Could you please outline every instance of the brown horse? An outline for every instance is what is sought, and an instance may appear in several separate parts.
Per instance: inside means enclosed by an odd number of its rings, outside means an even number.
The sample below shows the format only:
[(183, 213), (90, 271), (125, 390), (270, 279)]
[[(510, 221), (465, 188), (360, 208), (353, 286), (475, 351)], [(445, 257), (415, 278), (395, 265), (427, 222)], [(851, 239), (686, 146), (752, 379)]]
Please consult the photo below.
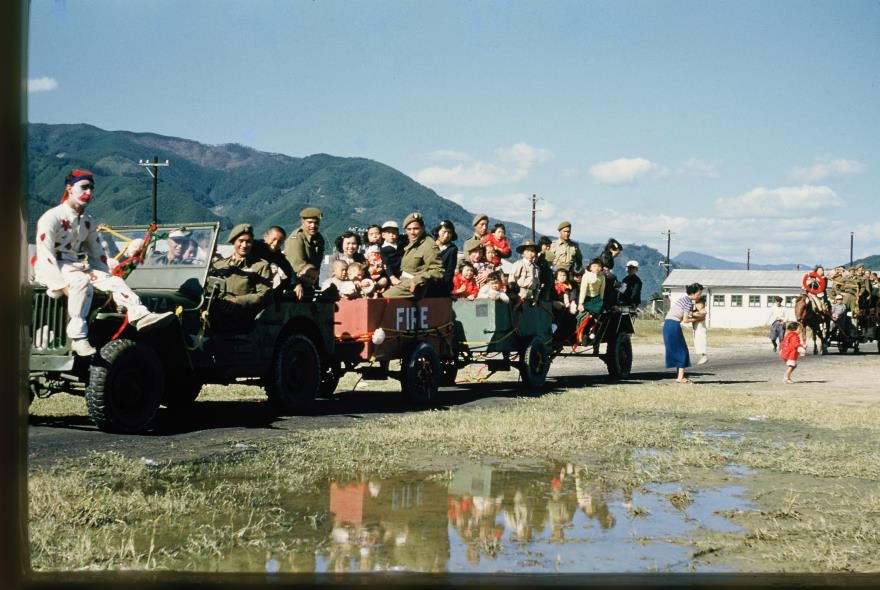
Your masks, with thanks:
[(799, 331), (802, 341), (806, 342), (806, 331), (808, 327), (811, 331), (813, 346), (813, 355), (818, 354), (817, 336), (821, 345), (822, 355), (827, 354), (827, 341), (830, 323), (830, 312), (825, 301), (802, 293), (795, 301), (794, 310), (796, 318), (799, 324)]

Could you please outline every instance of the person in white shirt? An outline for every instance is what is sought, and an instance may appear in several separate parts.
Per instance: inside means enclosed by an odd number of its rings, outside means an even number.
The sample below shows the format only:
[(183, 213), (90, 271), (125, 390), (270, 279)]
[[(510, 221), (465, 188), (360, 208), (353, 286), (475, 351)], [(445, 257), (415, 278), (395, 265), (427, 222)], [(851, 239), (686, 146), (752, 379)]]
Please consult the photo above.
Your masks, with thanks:
[(785, 331), (785, 326), (790, 317), (787, 308), (783, 307), (783, 297), (775, 296), (775, 305), (771, 308), (768, 320), (770, 327), (769, 336), (774, 352), (776, 352), (784, 337)]
[(69, 320), (66, 330), (73, 352), (80, 356), (89, 356), (98, 352), (88, 341), (88, 317), (95, 289), (111, 293), (116, 306), (127, 313), (127, 321), (138, 330), (166, 323), (174, 318), (173, 312), (151, 313), (121, 277), (110, 274), (107, 258), (98, 236), (97, 225), (85, 211), (93, 196), (95, 185), (93, 173), (75, 168), (65, 179), (65, 188), (60, 204), (45, 212), (38, 220), (36, 231), (36, 253), (33, 262), (35, 280), (45, 285), (51, 298), (67, 297)]

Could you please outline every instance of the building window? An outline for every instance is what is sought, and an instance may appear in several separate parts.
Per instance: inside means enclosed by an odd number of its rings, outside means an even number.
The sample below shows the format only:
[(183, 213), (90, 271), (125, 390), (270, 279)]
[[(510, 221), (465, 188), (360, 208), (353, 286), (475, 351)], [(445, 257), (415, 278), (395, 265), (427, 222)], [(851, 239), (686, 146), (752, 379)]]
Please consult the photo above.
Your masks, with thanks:
[(797, 296), (786, 296), (785, 299), (784, 306), (789, 308), (794, 307), (795, 300), (797, 299)]
[(724, 307), (725, 305), (725, 295), (721, 295), (715, 294), (717, 295), (713, 295), (712, 303), (713, 307)]
[(766, 298), (766, 307), (773, 307), (775, 304), (775, 297), (777, 296), (767, 295)]
[(761, 297), (760, 295), (749, 295), (749, 307), (760, 307)]
[(731, 295), (731, 307), (742, 307), (743, 305), (743, 296), (741, 295)]

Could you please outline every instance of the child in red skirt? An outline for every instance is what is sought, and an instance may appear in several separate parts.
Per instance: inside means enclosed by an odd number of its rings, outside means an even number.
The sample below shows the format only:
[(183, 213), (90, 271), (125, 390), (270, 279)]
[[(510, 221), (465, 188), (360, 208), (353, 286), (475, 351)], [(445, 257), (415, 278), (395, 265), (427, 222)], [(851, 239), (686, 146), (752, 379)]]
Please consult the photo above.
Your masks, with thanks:
[(783, 379), (784, 383), (793, 383), (791, 377), (797, 365), (797, 361), (800, 355), (804, 354), (805, 348), (798, 332), (798, 322), (789, 322), (786, 326), (786, 333), (780, 348), (780, 359), (784, 360), (786, 365), (785, 375)]

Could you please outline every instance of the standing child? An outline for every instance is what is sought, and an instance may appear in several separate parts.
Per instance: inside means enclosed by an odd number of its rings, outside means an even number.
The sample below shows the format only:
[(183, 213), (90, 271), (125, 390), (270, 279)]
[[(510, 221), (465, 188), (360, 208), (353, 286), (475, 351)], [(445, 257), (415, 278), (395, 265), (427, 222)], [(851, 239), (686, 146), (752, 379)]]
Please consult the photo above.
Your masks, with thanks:
[(786, 326), (786, 334), (780, 348), (780, 359), (784, 360), (786, 364), (786, 368), (783, 380), (786, 383), (793, 383), (791, 377), (797, 365), (797, 361), (800, 355), (804, 354), (805, 348), (798, 332), (799, 323), (795, 322), (789, 322)]
[[(564, 268), (558, 268), (556, 274), (554, 289), (555, 295), (554, 308), (561, 309), (567, 311), (572, 311), (572, 302), (571, 296), (572, 290), (572, 286), (568, 279), (568, 269)], [(573, 311), (576, 311), (576, 307)]]
[(702, 296), (694, 302), (691, 325), (693, 332), (694, 349), (699, 356), (698, 365), (704, 364), (708, 361), (707, 352), (707, 333), (706, 318), (708, 311), (705, 304), (705, 297)]
[(514, 263), (509, 276), (509, 280), (516, 283), (518, 290), (517, 294), (522, 302), (529, 302), (536, 305), (540, 287), (540, 281), (537, 266), (535, 262), (538, 254), (538, 246), (530, 240), (525, 240), (515, 249), (521, 254), (522, 258)]

